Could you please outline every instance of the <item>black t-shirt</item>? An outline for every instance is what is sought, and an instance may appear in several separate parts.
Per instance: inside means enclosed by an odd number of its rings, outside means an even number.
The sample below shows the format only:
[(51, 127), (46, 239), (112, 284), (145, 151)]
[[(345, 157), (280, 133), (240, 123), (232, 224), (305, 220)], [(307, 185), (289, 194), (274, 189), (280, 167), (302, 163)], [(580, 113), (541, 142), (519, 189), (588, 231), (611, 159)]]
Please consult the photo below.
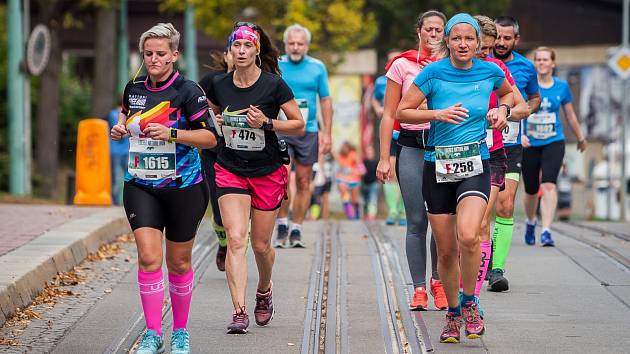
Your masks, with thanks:
[[(158, 123), (171, 128), (187, 130), (202, 129), (214, 130), (208, 119), (208, 104), (202, 89), (193, 81), (187, 80), (175, 70), (164, 82), (158, 82), (155, 88), (151, 87), (146, 76), (141, 77), (128, 83), (124, 91), (122, 113), (127, 116), (127, 128), (133, 136), (139, 136), (146, 126), (150, 123)], [(196, 148), (188, 145), (176, 143), (176, 165), (177, 177), (154, 180), (146, 180), (135, 178), (126, 172), (125, 180), (140, 184), (157, 188), (182, 188), (199, 183), (203, 180), (199, 156)]]
[[(293, 93), (286, 83), (280, 76), (263, 71), (258, 80), (248, 88), (239, 88), (233, 82), (234, 72), (217, 75), (212, 79), (207, 94), (209, 100), (220, 108), (224, 116), (226, 112), (234, 112), (249, 108), (250, 105), (257, 106), (268, 118), (277, 119), (281, 105), (294, 98)], [(247, 151), (237, 150), (226, 147), (220, 149), (217, 160), (220, 165), (233, 173), (241, 176), (252, 177), (264, 176), (272, 173), (282, 166), (279, 153), (278, 139), (274, 131), (264, 131), (265, 141), (265, 147), (260, 151)]]

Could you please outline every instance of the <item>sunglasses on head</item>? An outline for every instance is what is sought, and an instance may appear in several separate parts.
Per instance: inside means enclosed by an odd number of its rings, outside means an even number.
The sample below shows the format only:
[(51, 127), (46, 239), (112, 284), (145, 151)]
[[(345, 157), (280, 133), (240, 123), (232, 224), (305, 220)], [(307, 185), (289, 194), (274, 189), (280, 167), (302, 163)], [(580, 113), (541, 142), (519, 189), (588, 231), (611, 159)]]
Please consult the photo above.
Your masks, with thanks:
[(259, 29), (257, 25), (251, 22), (239, 21), (240, 22), (236, 22), (233, 28), (235, 29), (244, 26), (246, 26), (252, 29), (257, 30)]

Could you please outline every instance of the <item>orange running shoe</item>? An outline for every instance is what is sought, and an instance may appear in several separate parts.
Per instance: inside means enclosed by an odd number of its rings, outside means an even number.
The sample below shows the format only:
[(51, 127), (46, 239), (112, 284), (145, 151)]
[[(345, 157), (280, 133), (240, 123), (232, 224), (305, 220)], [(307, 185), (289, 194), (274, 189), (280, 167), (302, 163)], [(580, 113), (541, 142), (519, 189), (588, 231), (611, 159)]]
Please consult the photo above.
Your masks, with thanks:
[(441, 281), (430, 278), (430, 289), (431, 293), (434, 298), (434, 303), (435, 307), (439, 310), (445, 310), (448, 308), (448, 304), (444, 289), (441, 283)]
[(414, 295), (412, 301), (410, 305), (410, 310), (413, 311), (426, 311), (427, 309), (428, 301), (428, 297), (425, 288), (421, 287), (417, 287), (416, 289), (415, 287)]

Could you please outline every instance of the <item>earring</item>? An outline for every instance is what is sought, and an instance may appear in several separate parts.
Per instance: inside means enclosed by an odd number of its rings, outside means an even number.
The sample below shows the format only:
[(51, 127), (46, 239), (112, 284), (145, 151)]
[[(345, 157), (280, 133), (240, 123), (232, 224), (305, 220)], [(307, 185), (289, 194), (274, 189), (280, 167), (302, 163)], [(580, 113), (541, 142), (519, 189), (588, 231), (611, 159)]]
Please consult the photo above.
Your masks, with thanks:
[(262, 61), (259, 54), (257, 54), (257, 58), (259, 63), (259, 67), (262, 67)]

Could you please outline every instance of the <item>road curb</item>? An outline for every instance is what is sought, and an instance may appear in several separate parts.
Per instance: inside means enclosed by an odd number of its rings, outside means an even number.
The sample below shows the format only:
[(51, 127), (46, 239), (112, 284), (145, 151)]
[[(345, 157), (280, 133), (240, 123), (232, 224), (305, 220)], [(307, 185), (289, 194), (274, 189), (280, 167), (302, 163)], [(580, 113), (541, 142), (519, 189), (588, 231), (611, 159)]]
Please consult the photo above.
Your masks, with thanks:
[(0, 257), (0, 313), (0, 326), (13, 315), (18, 307), (22, 308), (29, 305), (50, 279), (59, 272), (68, 271), (85, 259), (89, 253), (96, 251), (103, 244), (113, 241), (120, 235), (131, 232), (130, 228), (122, 208), (111, 208), (80, 219), (71, 221), (49, 231), (23, 246)]

